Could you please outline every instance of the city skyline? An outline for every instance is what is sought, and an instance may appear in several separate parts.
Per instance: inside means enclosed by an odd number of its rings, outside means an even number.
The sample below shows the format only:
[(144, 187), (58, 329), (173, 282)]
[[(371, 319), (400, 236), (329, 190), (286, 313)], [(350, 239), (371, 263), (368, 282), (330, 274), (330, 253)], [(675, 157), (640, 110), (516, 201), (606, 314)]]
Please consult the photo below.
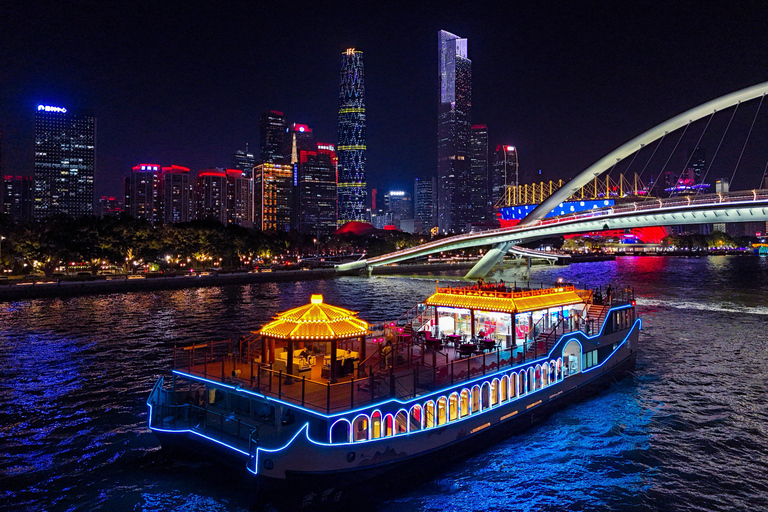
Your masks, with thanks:
[[(99, 119), (99, 153), (96, 165), (96, 196), (115, 194), (133, 165), (144, 161), (167, 162), (197, 169), (228, 165), (234, 150), (257, 146), (259, 114), (274, 109), (285, 112), (286, 118), (314, 126), (320, 140), (333, 141), (337, 123), (338, 53), (349, 47), (363, 48), (366, 54), (369, 188), (407, 188), (414, 177), (435, 175), (436, 119), (435, 32), (444, 29), (470, 39), (469, 57), (473, 62), (473, 118), (488, 125), (489, 146), (514, 143), (524, 154), (521, 173), (541, 169), (550, 178), (568, 178), (641, 131), (693, 105), (765, 79), (766, 35), (761, 29), (766, 15), (758, 4), (745, 4), (737, 11), (718, 6), (646, 8), (601, 8), (588, 4), (575, 9), (519, 5), (509, 9), (518, 21), (513, 32), (500, 14), (467, 13), (460, 18), (434, 12), (427, 7), (387, 12), (337, 7), (302, 13), (283, 7), (259, 7), (238, 3), (219, 9), (193, 3), (183, 8), (139, 3), (139, 7), (95, 5), (77, 12), (45, 3), (3, 8), (9, 29), (0, 36), (5, 48), (0, 114), (5, 174), (32, 175), (33, 110), (38, 104), (63, 105), (72, 110), (89, 107)], [(165, 37), (164, 22), (173, 19), (177, 38)], [(292, 27), (285, 36), (264, 30), (271, 25)], [(31, 19), (36, 22), (36, 32), (25, 31)]]

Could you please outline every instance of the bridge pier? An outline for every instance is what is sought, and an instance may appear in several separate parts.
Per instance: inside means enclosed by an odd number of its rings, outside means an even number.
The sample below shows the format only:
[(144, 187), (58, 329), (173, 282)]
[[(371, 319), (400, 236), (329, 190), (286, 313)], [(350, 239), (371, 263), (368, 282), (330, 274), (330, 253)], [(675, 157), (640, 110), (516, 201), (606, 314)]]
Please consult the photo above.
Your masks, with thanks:
[(498, 244), (488, 251), (478, 263), (464, 276), (469, 279), (477, 279), (486, 276), (498, 262), (502, 261), (506, 253), (513, 244), (513, 242), (503, 242)]

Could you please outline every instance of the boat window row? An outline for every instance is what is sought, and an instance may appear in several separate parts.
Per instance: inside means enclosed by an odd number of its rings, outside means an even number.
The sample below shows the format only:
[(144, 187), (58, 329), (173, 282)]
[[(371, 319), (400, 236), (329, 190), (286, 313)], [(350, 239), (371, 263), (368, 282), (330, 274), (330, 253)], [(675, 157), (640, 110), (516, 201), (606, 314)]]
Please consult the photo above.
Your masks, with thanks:
[(499, 405), (561, 381), (565, 375), (562, 357), (515, 372), (510, 372), (500, 377), (433, 399), (412, 406), (408, 410), (402, 409), (393, 414), (375, 410), (370, 415), (360, 414), (351, 421), (344, 418), (337, 420), (330, 427), (330, 442), (334, 444), (339, 443), (360, 442), (409, 433), (442, 426), (470, 415), (481, 413)]
[(586, 352), (583, 356), (584, 361), (583, 362), (583, 367), (585, 370), (594, 366), (598, 364), (598, 350), (591, 350), (593, 351)]

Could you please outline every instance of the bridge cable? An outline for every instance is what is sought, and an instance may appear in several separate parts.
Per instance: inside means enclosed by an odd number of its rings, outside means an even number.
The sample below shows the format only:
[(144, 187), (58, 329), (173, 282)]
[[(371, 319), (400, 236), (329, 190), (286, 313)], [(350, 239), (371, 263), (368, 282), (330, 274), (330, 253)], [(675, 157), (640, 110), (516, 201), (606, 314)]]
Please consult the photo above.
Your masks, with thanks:
[[(757, 189), (759, 189), (763, 188), (763, 183), (764, 183), (766, 179), (766, 175), (768, 174), (768, 162), (766, 162), (766, 165), (763, 173), (758, 184)], [(765, 187), (768, 188), (768, 186)]]
[(664, 165), (661, 169), (659, 174), (657, 178), (657, 182), (660, 180), (668, 164), (683, 138), (687, 132), (688, 129), (691, 125), (691, 121), (689, 120), (684, 129), (680, 137), (671, 152)]
[[(708, 173), (711, 169), (717, 155), (726, 136), (733, 119), (741, 103), (740, 101), (737, 103), (720, 141), (703, 177), (702, 178), (702, 182), (705, 182)], [(696, 191), (696, 195), (700, 195), (701, 191), (700, 189)]]
[(715, 109), (711, 115), (710, 115), (708, 120), (703, 130), (698, 139), (694, 149), (689, 156), (687, 161), (682, 171), (684, 172), (688, 167), (692, 159), (695, 149), (698, 149), (702, 139), (708, 128), (710, 124), (712, 119), (717, 112)]
[(765, 97), (765, 93), (761, 97), (760, 101), (751, 125), (748, 134), (733, 172), (732, 177), (729, 183), (729, 188), (735, 177), (736, 173), (744, 152), (754, 127), (757, 117), (759, 113)]
[[(642, 176), (648, 166), (652, 160), (661, 144), (662, 144), (668, 132), (667, 131), (661, 138), (655, 148), (642, 170), (641, 169), (640, 175)], [(643, 200), (647, 200), (650, 195), (650, 189)], [(656, 185), (655, 181), (651, 187), (651, 191)]]

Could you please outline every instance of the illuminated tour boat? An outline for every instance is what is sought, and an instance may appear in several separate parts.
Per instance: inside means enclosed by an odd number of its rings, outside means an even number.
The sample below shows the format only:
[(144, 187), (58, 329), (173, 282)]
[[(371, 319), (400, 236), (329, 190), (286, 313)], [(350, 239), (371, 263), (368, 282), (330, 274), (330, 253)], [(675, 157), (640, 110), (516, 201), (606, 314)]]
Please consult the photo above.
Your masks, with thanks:
[(150, 427), (166, 447), (228, 460), (255, 475), (255, 488), (283, 489), (306, 505), (337, 500), (353, 486), (359, 490), (445, 461), (458, 459), (524, 429), (561, 407), (599, 391), (634, 368), (641, 321), (636, 314), (633, 289), (608, 289), (606, 294), (562, 283), (543, 289), (518, 289), (501, 283), (437, 288), (436, 292), (395, 321), (373, 328), (351, 311), (324, 303), (321, 295), (312, 295), (310, 304), (281, 313), (258, 331), (241, 339), (174, 348), (172, 379), (159, 378), (148, 399)]

